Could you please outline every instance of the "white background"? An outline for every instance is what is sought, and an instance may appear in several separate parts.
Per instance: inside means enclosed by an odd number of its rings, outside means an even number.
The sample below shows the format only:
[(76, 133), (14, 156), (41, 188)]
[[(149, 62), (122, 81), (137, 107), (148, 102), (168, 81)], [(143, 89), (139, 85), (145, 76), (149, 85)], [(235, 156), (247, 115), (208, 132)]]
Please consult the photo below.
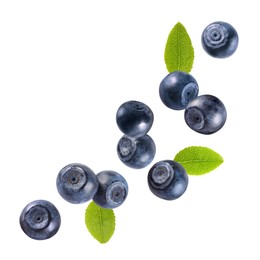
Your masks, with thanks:
[[(1, 0), (0, 5), (0, 173), (1, 186), (0, 190), (1, 210), (0, 219), (1, 259), (61, 259), (176, 259), (180, 260), (199, 259), (260, 259), (259, 244), (260, 225), (259, 200), (260, 196), (259, 149), (259, 26), (260, 20), (256, 1), (140, 1), (106, 1), (68, 1), (64, 0), (24, 1)], [(115, 114), (120, 104), (131, 99), (142, 101), (152, 108), (155, 118), (154, 125), (149, 133), (156, 143), (157, 151), (154, 162), (164, 159), (172, 159), (179, 150), (191, 145), (200, 145), (209, 147), (221, 154), (225, 161), (219, 168), (207, 175), (189, 178), (189, 185), (185, 194), (176, 201), (164, 201), (154, 196), (148, 189), (146, 178), (151, 165), (141, 170), (134, 170), (126, 167), (119, 160), (116, 153), (116, 143), (122, 135), (116, 125)], [(169, 32), (178, 21), (184, 25), (190, 35), (195, 51), (195, 61), (191, 73), (198, 81), (201, 94), (212, 94), (218, 96), (226, 105), (228, 116), (225, 126), (214, 135), (206, 136), (194, 132), (185, 124), (182, 111), (172, 111), (161, 103), (158, 93), (159, 83), (167, 73), (163, 57), (166, 40)], [(85, 229), (84, 214), (88, 203), (81, 205), (69, 204), (60, 197), (56, 190), (56, 176), (62, 167), (73, 162), (84, 163), (97, 173), (109, 169), (120, 172), (127, 180), (129, 185), (129, 194), (125, 203), (115, 210), (117, 221), (115, 233), (107, 244), (99, 244)], [(26, 237), (19, 225), (19, 215), (26, 204), (35, 199), (47, 199), (56, 205), (62, 217), (62, 223), (59, 232), (50, 240), (38, 241)], [(207, 55), (202, 48), (200, 40), (202, 31), (208, 24), (218, 20), (229, 22), (236, 28), (239, 35), (239, 47), (233, 56), (224, 60), (217, 60)]]

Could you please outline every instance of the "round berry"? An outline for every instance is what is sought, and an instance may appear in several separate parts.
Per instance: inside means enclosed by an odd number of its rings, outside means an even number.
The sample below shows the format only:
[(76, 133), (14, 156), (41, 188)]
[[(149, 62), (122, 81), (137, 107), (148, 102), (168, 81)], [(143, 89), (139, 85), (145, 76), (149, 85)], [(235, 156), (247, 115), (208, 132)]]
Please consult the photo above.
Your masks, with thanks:
[(155, 144), (153, 140), (150, 136), (146, 134), (146, 135), (136, 138), (132, 138), (128, 136), (125, 135), (122, 137), (120, 139), (117, 146), (117, 153), (120, 160), (127, 166), (136, 169), (140, 169), (145, 167), (151, 163), (154, 158), (156, 152), (156, 148)]
[(174, 71), (166, 76), (161, 82), (159, 88), (159, 94), (162, 102), (169, 108), (176, 110), (181, 110), (185, 108), (190, 101), (198, 96), (199, 88), (197, 82), (193, 76), (187, 73), (180, 71)]
[(123, 176), (118, 173), (114, 171), (110, 171), (106, 170), (108, 171), (103, 171), (97, 174), (97, 178), (99, 183), (99, 187), (98, 190), (93, 199), (94, 202), (101, 207), (106, 208), (115, 208), (121, 205), (122, 205), (126, 198), (128, 193), (128, 186), (127, 182)]
[(61, 169), (57, 177), (56, 182), (57, 189), (60, 195), (67, 201), (71, 203), (77, 204), (86, 202), (93, 198), (98, 188), (98, 183), (97, 178), (94, 172), (90, 168), (85, 165), (77, 163), (73, 163), (68, 165)]
[(182, 165), (174, 161), (170, 160), (163, 160), (158, 162), (152, 166), (148, 173), (148, 185), (152, 193), (158, 197), (162, 199), (169, 200), (173, 200), (179, 198), (186, 191), (188, 184), (188, 176), (185, 170)]
[(50, 238), (56, 234), (60, 227), (61, 222), (61, 218), (59, 212), (55, 206), (51, 202), (44, 200), (35, 200), (26, 205), (26, 206), (22, 211), (20, 215), (20, 225), (25, 234), (31, 238), (37, 240), (44, 240)]
[(120, 106), (116, 114), (116, 121), (119, 128), (124, 134), (129, 136), (132, 137), (138, 137), (144, 135), (149, 131), (152, 126), (154, 120), (154, 116), (152, 110), (145, 104), (141, 102), (132, 100), (124, 103)]
[(193, 130), (199, 133), (204, 134), (212, 134), (220, 130), (224, 125), (226, 121), (227, 114), (226, 109), (224, 105), (221, 100), (214, 96), (210, 95), (201, 95), (195, 99), (190, 102), (185, 110), (184, 116), (186, 124)]
[(220, 21), (218, 21), (208, 25), (203, 31), (201, 41), (202, 39), (202, 45), (205, 51), (211, 56), (217, 58), (226, 58), (232, 55), (236, 50), (238, 46), (238, 42), (239, 40), (237, 32), (233, 26), (228, 23)]

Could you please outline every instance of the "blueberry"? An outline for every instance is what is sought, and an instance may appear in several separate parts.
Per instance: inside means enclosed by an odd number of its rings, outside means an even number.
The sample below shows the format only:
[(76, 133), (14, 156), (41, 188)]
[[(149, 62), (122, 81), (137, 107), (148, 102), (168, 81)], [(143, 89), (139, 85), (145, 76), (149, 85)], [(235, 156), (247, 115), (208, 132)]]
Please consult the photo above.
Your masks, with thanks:
[(155, 144), (153, 140), (150, 136), (146, 134), (146, 135), (136, 138), (132, 138), (125, 135), (122, 137), (120, 139), (117, 146), (117, 153), (120, 160), (127, 166), (136, 169), (140, 169), (145, 167), (151, 163), (154, 158), (156, 152), (156, 148)]
[(131, 100), (122, 104), (117, 111), (116, 116), (116, 121), (119, 128), (124, 134), (129, 136), (132, 137), (138, 137), (144, 135), (149, 131), (152, 126), (154, 120), (154, 116), (152, 111), (147, 105), (143, 103), (138, 101)]
[(205, 51), (211, 56), (217, 58), (226, 58), (232, 55), (236, 50), (238, 46), (238, 42), (239, 40), (237, 32), (234, 28), (233, 26), (232, 26), (228, 23), (220, 21), (218, 21), (208, 25), (204, 30), (202, 34), (201, 41), (202, 39), (202, 45)]
[(60, 195), (67, 201), (71, 203), (77, 204), (86, 202), (93, 198), (98, 188), (98, 181), (96, 176), (94, 172), (88, 167), (82, 164), (77, 163), (73, 163), (68, 165), (61, 169), (57, 177), (56, 182), (57, 189)]
[(108, 171), (103, 171), (97, 174), (97, 178), (99, 183), (99, 187), (98, 190), (93, 199), (94, 202), (101, 207), (106, 208), (111, 208), (109, 209), (115, 208), (123, 204), (128, 194), (128, 186), (127, 182), (123, 176), (118, 173), (114, 171), (110, 171), (106, 170)]
[(169, 108), (176, 110), (181, 110), (185, 108), (189, 102), (190, 101), (198, 96), (199, 88), (197, 82), (193, 76), (187, 73), (180, 71), (175, 71), (173, 72), (168, 74), (161, 82), (159, 88), (159, 94), (162, 102)]
[(30, 238), (38, 240), (44, 240), (50, 238), (56, 234), (60, 227), (61, 222), (61, 218), (59, 212), (55, 206), (51, 202), (44, 200), (35, 200), (26, 205), (22, 211), (20, 215), (20, 225), (25, 234), (29, 236)]
[(178, 198), (186, 191), (188, 184), (188, 176), (185, 170), (182, 165), (172, 160), (163, 160), (154, 164), (151, 168), (148, 173), (148, 185), (152, 193), (158, 197), (162, 199), (169, 200), (173, 200)]
[(216, 132), (222, 128), (225, 123), (227, 115), (226, 109), (224, 105), (221, 100), (214, 96), (210, 95), (201, 95), (195, 99), (190, 102), (185, 110), (184, 116), (186, 123), (190, 128), (199, 133), (204, 134), (212, 134)]

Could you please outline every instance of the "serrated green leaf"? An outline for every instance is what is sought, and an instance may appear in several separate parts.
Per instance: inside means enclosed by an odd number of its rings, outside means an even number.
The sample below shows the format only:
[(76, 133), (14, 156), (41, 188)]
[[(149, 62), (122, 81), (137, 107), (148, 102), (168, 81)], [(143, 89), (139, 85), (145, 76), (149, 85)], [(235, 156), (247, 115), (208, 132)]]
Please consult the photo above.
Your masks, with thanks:
[(191, 146), (182, 150), (178, 153), (176, 155), (174, 159), (174, 161), (179, 162), (185, 169), (188, 175), (200, 175), (208, 173), (213, 170), (217, 168), (220, 164), (222, 164), (224, 160), (220, 154), (209, 148), (201, 146)]
[(85, 223), (88, 230), (93, 237), (101, 243), (105, 243), (109, 241), (113, 234), (115, 230), (115, 217), (114, 213), (112, 209), (106, 209), (99, 206), (95, 203), (93, 202), (94, 201), (90, 202), (86, 210), (85, 215)]
[(177, 70), (182, 71), (189, 73), (191, 70), (193, 65), (194, 57), (194, 50), (190, 37), (185, 28), (179, 21), (172, 29), (169, 34), (168, 37), (165, 48), (164, 57), (165, 62), (168, 72), (170, 73)]

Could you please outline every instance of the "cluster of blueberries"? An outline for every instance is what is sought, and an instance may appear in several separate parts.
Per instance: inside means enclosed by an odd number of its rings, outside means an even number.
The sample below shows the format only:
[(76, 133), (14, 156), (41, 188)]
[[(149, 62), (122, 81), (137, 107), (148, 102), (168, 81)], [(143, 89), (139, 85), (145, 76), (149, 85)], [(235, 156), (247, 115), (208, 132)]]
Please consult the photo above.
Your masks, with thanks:
[[(184, 117), (188, 126), (195, 131), (202, 134), (213, 134), (222, 128), (226, 120), (227, 113), (224, 105), (217, 97), (210, 95), (204, 95), (198, 96), (199, 89), (196, 80), (190, 74), (180, 71), (174, 71), (166, 76), (161, 82), (159, 88), (159, 94), (162, 101), (169, 108), (175, 110), (185, 110)], [(122, 205), (128, 195), (128, 185), (124, 177), (116, 172), (107, 170), (96, 174), (87, 166), (79, 163), (74, 163), (66, 166), (60, 170), (56, 179), (57, 190), (63, 199), (70, 203), (78, 204), (92, 200), (101, 207), (112, 209)], [(154, 119), (154, 115), (151, 109), (145, 104), (139, 101), (132, 100), (123, 103), (116, 112), (116, 121), (119, 128), (124, 134), (120, 139), (117, 145), (117, 153), (119, 158), (126, 166), (136, 169), (143, 168), (150, 164), (154, 158), (156, 150), (154, 141), (147, 133), (151, 129)], [(152, 193), (158, 197), (167, 200), (173, 200), (178, 198), (186, 191), (188, 184), (188, 176), (182, 165), (172, 160), (163, 160), (153, 164), (148, 173), (148, 185)], [(61, 219), (58, 209), (50, 202), (45, 200), (35, 200), (28, 204), (22, 211), (20, 215), (20, 225), (23, 231), (30, 237), (37, 240), (47, 239), (56, 234), (60, 227)], [(238, 34), (230, 24), (223, 22), (215, 22), (206, 27), (202, 35), (202, 46), (209, 55), (219, 58), (225, 58), (231, 56), (236, 50), (238, 43)]]
[[(187, 125), (196, 132), (203, 134), (212, 134), (220, 130), (225, 123), (227, 115), (226, 109), (222, 101), (214, 95), (202, 95), (198, 96), (199, 90), (198, 83), (192, 75), (181, 71), (174, 71), (166, 76), (161, 82), (159, 90), (160, 97), (163, 103), (170, 109), (179, 110), (185, 109), (184, 117)], [(203, 48), (209, 55), (215, 58), (226, 58), (231, 56), (236, 50), (238, 46), (238, 35), (235, 29), (228, 23), (219, 21), (210, 24), (205, 28), (202, 34), (201, 40)]]
[[(96, 174), (86, 165), (78, 163), (72, 163), (61, 169), (56, 179), (56, 185), (58, 192), (64, 200), (70, 203), (79, 204), (92, 200), (101, 207), (111, 209), (118, 207), (124, 202), (128, 194), (128, 184), (124, 177), (120, 174), (114, 171), (108, 170), (102, 171)], [(61, 218), (58, 210), (53, 204), (45, 200), (36, 200), (26, 205), (20, 216), (20, 224), (23, 231), (30, 237), (37, 240), (41, 240), (49, 238), (56, 234), (59, 229), (61, 222)]]
[[(221, 100), (215, 96), (211, 95), (199, 95), (199, 89), (198, 84), (194, 77), (190, 74), (182, 71), (175, 71), (168, 74), (161, 82), (159, 88), (159, 92), (160, 98), (164, 105), (173, 110), (185, 110), (184, 117), (186, 124), (193, 130), (201, 134), (209, 135), (217, 132), (224, 126), (227, 116), (226, 108)], [(168, 200), (172, 200), (181, 196), (186, 190), (188, 183), (188, 177), (182, 165), (172, 160), (164, 160), (154, 164), (148, 174), (148, 182), (150, 190), (158, 197)], [(225, 22), (218, 21), (210, 24), (204, 30), (201, 39), (204, 50), (211, 56), (215, 58), (225, 58), (229, 57), (236, 51), (238, 44), (238, 35), (233, 26)]]
[[(116, 121), (119, 128), (124, 134), (119, 141), (117, 147), (117, 152), (120, 160), (129, 167), (136, 169), (144, 168), (151, 163), (155, 155), (156, 149), (154, 141), (147, 133), (151, 129), (154, 119), (153, 113), (149, 106), (139, 101), (131, 100), (122, 104), (119, 108), (116, 115)], [(167, 200), (173, 200), (181, 196), (186, 190), (188, 183), (188, 176), (182, 165), (171, 160), (164, 160), (158, 162), (152, 166), (148, 173), (148, 185), (152, 193), (158, 197)]]

